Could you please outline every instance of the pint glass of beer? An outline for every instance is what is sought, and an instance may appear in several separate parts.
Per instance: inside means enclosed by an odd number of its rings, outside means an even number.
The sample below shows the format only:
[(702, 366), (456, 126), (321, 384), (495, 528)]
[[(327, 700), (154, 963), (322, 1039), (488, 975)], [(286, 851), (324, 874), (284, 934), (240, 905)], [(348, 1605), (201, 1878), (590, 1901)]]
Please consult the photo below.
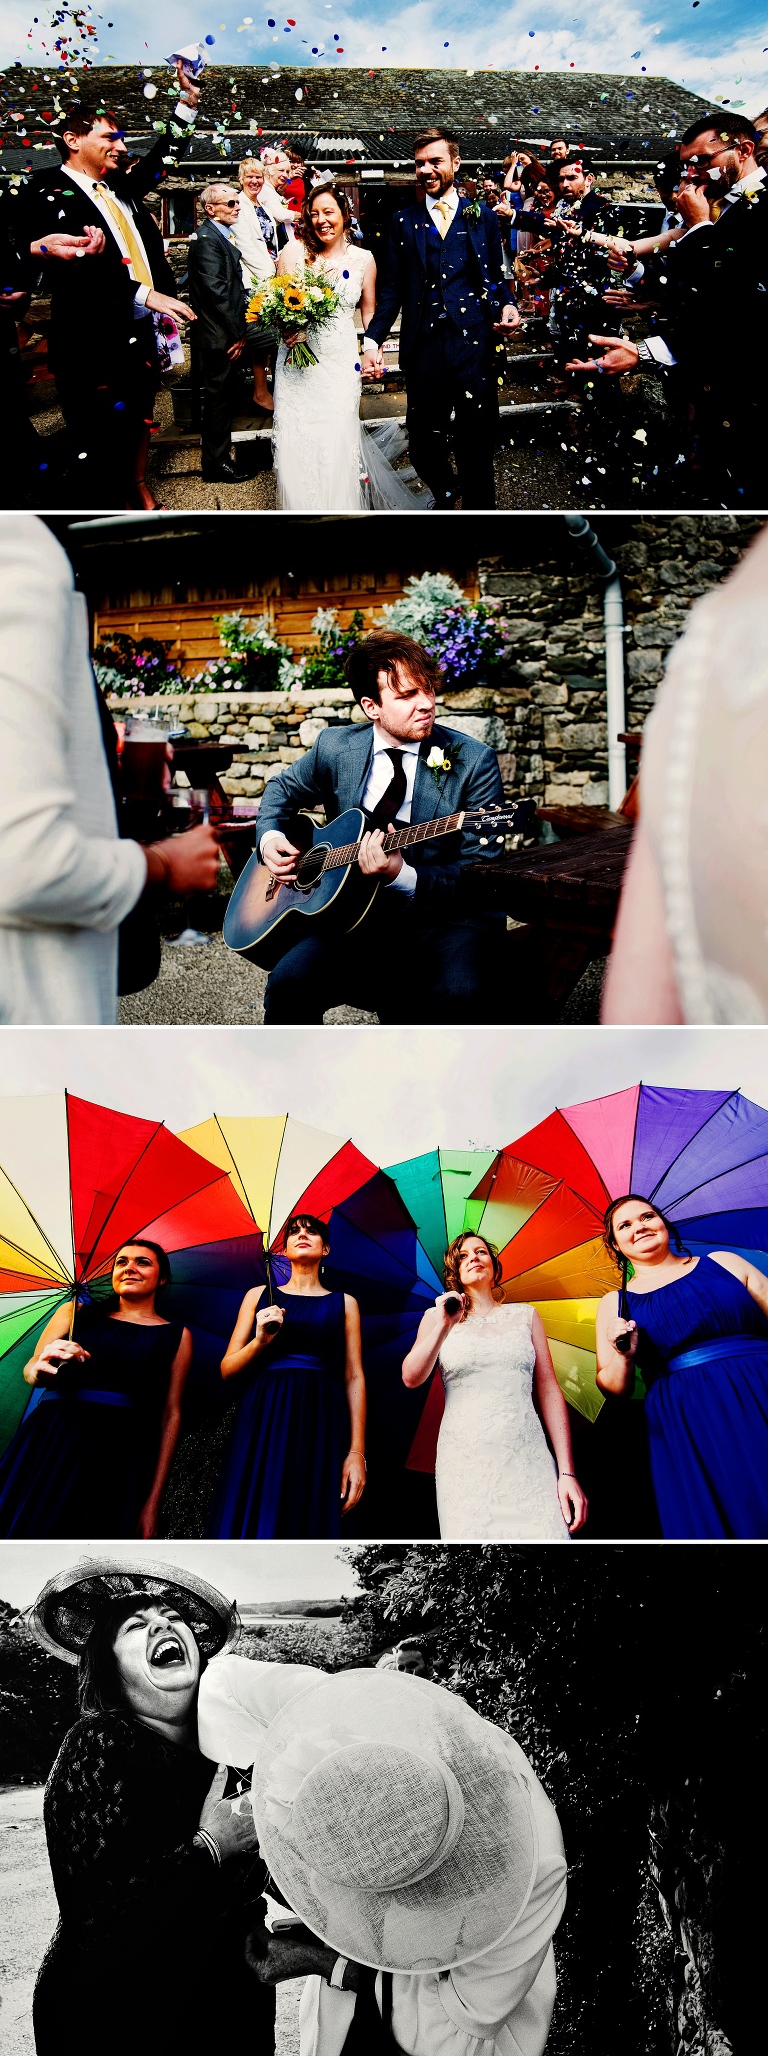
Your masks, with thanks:
[(150, 842), (161, 827), (164, 770), (172, 731), (169, 723), (144, 714), (126, 716), (120, 761), (122, 796), (122, 832), (141, 842)]

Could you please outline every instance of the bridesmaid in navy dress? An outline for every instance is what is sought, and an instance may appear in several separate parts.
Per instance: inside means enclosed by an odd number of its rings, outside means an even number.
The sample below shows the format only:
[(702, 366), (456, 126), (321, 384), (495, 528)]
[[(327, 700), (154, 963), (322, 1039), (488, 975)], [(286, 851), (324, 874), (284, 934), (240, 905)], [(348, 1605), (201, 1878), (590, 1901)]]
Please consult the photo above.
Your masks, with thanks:
[[(637, 1364), (646, 1387), (645, 1409), (651, 1470), (664, 1536), (677, 1539), (768, 1538), (768, 1278), (747, 1259), (729, 1250), (696, 1257), (684, 1249), (678, 1231), (649, 1201), (633, 1195), (612, 1203), (605, 1216), (605, 1245), (623, 1267), (623, 1288), (602, 1299), (597, 1318), (597, 1383), (605, 1393), (630, 1393)], [(633, 1285), (627, 1289), (627, 1266), (632, 1263)]]
[(247, 1292), (221, 1370), (225, 1379), (236, 1377), (241, 1387), (241, 1400), (208, 1521), (208, 1537), (335, 1538), (341, 1534), (341, 1516), (357, 1504), (367, 1481), (364, 1452), (366, 1397), (358, 1304), (352, 1296), (324, 1289), (319, 1272), (329, 1247), (323, 1223), (304, 1213), (287, 1223), (284, 1251), (290, 1263), (290, 1279), (269, 1304), (263, 1285)]
[(156, 1532), (163, 1494), (180, 1429), (182, 1395), (192, 1358), (190, 1330), (156, 1311), (155, 1297), (171, 1279), (167, 1253), (156, 1243), (140, 1240), (123, 1245), (115, 1259), (111, 1281), (118, 1308), (92, 1302), (78, 1308), (71, 1337), (69, 1306), (59, 1307), (43, 1332), (35, 1355), (25, 1367), (24, 1376), (33, 1393), (18, 1429), (0, 1463), (0, 1536), (73, 1539), (151, 1538)]

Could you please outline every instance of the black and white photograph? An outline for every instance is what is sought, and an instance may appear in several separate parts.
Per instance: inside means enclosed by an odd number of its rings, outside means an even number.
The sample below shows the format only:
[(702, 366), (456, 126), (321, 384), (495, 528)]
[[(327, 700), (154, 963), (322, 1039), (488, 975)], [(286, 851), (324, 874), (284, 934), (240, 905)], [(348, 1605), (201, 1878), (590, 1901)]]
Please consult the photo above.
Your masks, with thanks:
[(571, 2056), (579, 2052), (745, 2051), (759, 2045), (760, 1902), (746, 1866), (765, 1829), (760, 1762), (765, 1749), (764, 1630), (751, 1605), (739, 1552), (597, 1548), (579, 1562), (547, 1549), (479, 1546), (177, 1545), (166, 1552), (13, 1544), (4, 1547), (0, 1604), (0, 1709), (7, 1780), (0, 1799), (4, 1878), (3, 1938), (9, 1964), (4, 2046), (11, 2056), (73, 2044), (84, 2051), (205, 2049), (211, 2036), (262, 2056), (373, 2050)]

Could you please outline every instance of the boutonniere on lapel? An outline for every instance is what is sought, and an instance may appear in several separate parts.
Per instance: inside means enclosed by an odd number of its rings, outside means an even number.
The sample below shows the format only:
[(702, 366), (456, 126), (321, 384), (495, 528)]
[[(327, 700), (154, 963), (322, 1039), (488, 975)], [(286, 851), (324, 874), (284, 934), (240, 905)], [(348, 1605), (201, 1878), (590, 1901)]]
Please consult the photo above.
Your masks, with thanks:
[(463, 210), (464, 219), (469, 221), (474, 224), (479, 223), (481, 216), (481, 204), (479, 198), (476, 198), (470, 202), (465, 203)]
[(445, 747), (439, 744), (433, 746), (426, 757), (426, 766), (431, 770), (436, 786), (439, 788), (445, 775), (449, 773), (455, 768), (461, 753), (461, 742), (448, 742)]

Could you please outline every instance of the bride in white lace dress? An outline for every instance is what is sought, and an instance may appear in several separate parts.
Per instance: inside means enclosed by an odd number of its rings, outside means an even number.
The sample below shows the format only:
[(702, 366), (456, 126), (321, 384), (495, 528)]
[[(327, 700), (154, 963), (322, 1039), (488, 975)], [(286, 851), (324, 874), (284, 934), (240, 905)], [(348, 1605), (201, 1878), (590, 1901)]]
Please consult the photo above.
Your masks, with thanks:
[(427, 492), (412, 489), (417, 480), (411, 467), (395, 472), (388, 459), (399, 457), (407, 447), (404, 431), (396, 421), (365, 428), (359, 418), (362, 371), (355, 316), (359, 305), (364, 329), (375, 310), (376, 265), (372, 253), (348, 241), (351, 212), (345, 190), (325, 184), (309, 195), (296, 228), (297, 240), (281, 253), (276, 270), (294, 277), (319, 268), (333, 284), (341, 302), (336, 316), (308, 337), (317, 363), (300, 369), (288, 362), (289, 344), (285, 341), (279, 349), (275, 376), (273, 444), (278, 508), (296, 511), (354, 511), (364, 508), (412, 508), (431, 504)]
[[(530, 1305), (498, 1303), (501, 1269), (497, 1253), (484, 1237), (465, 1232), (450, 1245), (444, 1266), (448, 1290), (422, 1319), (416, 1341), (403, 1366), (404, 1383), (411, 1387), (424, 1383), (437, 1363), (445, 1389), (445, 1408), (438, 1441), (436, 1479), (441, 1539), (474, 1541), (527, 1539), (567, 1541), (587, 1520), (587, 1502), (575, 1475), (567, 1407), (556, 1378), (541, 1318)], [(556, 1459), (550, 1453), (541, 1420), (545, 1424)], [(449, 1312), (451, 1298), (458, 1301), (457, 1311)]]
[(764, 527), (732, 575), (693, 605), (683, 636), (673, 649), (644, 735), (640, 788), (640, 817), (624, 884), (603, 1002), (603, 1020), (613, 1023), (765, 1024), (768, 1020), (768, 807), (765, 799), (768, 768), (768, 527)]

